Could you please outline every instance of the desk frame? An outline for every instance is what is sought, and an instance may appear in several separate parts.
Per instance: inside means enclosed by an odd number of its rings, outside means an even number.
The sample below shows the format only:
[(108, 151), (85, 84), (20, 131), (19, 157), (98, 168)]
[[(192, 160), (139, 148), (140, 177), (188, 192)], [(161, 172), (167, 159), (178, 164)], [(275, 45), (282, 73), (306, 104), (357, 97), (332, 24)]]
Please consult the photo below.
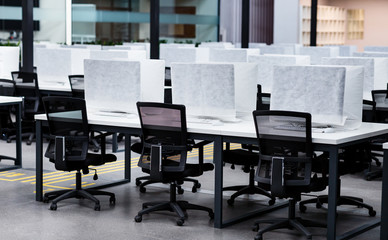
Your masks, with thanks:
[(21, 126), (21, 117), (22, 101), (16, 100), (21, 98), (15, 96), (15, 101), (12, 101), (2, 102), (0, 98), (0, 106), (12, 106), (12, 105), (16, 106), (16, 140), (15, 138), (16, 144), (16, 156), (14, 166), (1, 168), (0, 171), (6, 171), (21, 168), (22, 166), (22, 140), (21, 131), (22, 133)]
[[(226, 142), (253, 144), (257, 143), (257, 139), (252, 137), (241, 137), (229, 135), (219, 135), (203, 133), (193, 133), (189, 132), (189, 138), (201, 140), (214, 141), (215, 184), (214, 211), (214, 228), (222, 228), (274, 210), (288, 205), (287, 202), (264, 208), (260, 210), (256, 210), (229, 220), (223, 221), (222, 211), (223, 207), (223, 163), (222, 159), (223, 143)], [(380, 137), (388, 134), (388, 128), (384, 133), (380, 132), (368, 137), (360, 137), (356, 140), (350, 140), (340, 144), (331, 144), (313, 143), (315, 151), (325, 151), (329, 152), (330, 159), (329, 168), (329, 194), (327, 224), (327, 239), (332, 240), (349, 239), (376, 227), (380, 225), (382, 219), (376, 218), (365, 224), (347, 232), (337, 237), (336, 221), (337, 199), (338, 157), (338, 149), (360, 143), (364, 143), (374, 138)], [(139, 135), (141, 131), (139, 127), (121, 127), (90, 124), (90, 130), (100, 130), (112, 132), (120, 132), (125, 133), (125, 163), (124, 180), (97, 187), (102, 188), (130, 182), (130, 141), (131, 135)], [(48, 122), (43, 120), (36, 120), (36, 137), (37, 141), (36, 146), (36, 201), (42, 201), (43, 197), (43, 165), (42, 142), (42, 134), (41, 132), (42, 122)], [(388, 180), (384, 180), (383, 184), (388, 184)], [(384, 218), (388, 218), (387, 214), (383, 214)], [(382, 213), (387, 211), (384, 207)], [(386, 194), (385, 198), (388, 198), (388, 192)], [(388, 164), (384, 167), (388, 169)]]

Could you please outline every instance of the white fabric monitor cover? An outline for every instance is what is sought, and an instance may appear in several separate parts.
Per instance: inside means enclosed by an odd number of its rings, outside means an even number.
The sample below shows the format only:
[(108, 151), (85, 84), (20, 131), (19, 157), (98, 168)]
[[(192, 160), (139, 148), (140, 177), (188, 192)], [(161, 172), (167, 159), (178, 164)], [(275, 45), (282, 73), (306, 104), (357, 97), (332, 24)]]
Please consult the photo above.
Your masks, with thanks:
[(288, 66), (297, 65), (310, 65), (310, 56), (286, 55), (261, 55), (259, 56), (249, 56), (249, 62), (253, 62), (258, 64), (258, 70), (257, 83), (262, 86), (262, 92), (271, 93), (272, 89), (273, 73), (273, 67), (276, 65), (290, 65)]
[(316, 65), (321, 64), (321, 58), (324, 57), (338, 57), (339, 55), (339, 47), (337, 46), (333, 46), (331, 47), (303, 47), (299, 49), (299, 54), (302, 55), (308, 55), (310, 56), (310, 60), (312, 65)]
[(205, 47), (206, 48), (222, 48), (226, 49), (224, 48), (230, 49), (228, 48), (233, 48), (235, 47), (232, 43), (228, 42), (203, 42), (197, 47), (201, 48)]
[(348, 129), (355, 129), (360, 126), (362, 119), (362, 99), (363, 71), (363, 67), (349, 66), (274, 66), (274, 76), (270, 109), (273, 110), (282, 110), (308, 112), (312, 114), (312, 121), (314, 126), (331, 126), (342, 127)]
[(208, 62), (209, 60), (209, 49), (207, 48), (188, 48), (190, 47), (173, 48), (169, 47), (171, 48), (164, 48), (162, 52), (162, 48), (160, 58), (161, 59), (165, 60), (166, 64), (166, 67), (171, 67), (171, 63), (176, 62), (189, 62), (193, 63), (200, 62)]
[(280, 54), (289, 55), (293, 55), (295, 51), (293, 46), (285, 46), (275, 45), (272, 45), (268, 46), (260, 46), (256, 48), (260, 49), (260, 53), (264, 55), (265, 54)]
[(90, 53), (90, 59), (110, 60), (117, 59), (128, 59), (138, 61), (146, 59), (146, 51), (144, 50), (115, 50), (109, 49), (111, 50), (99, 50), (101, 51), (96, 50), (92, 50)]
[(172, 92), (173, 103), (186, 105), (187, 110), (187, 114), (192, 117), (201, 117), (225, 121), (235, 121), (237, 116), (251, 113), (255, 106), (256, 100), (256, 82), (257, 68), (256, 64), (241, 63), (231, 64), (205, 64), (199, 63), (195, 64), (185, 63), (173, 63), (171, 68)]
[(376, 58), (348, 57), (344, 58), (322, 58), (322, 65), (337, 65), (360, 66), (364, 66), (364, 82), (363, 86), (364, 94), (364, 99), (371, 100), (371, 90), (385, 89), (388, 81), (388, 58)]
[(354, 52), (353, 55), (355, 57), (367, 57), (384, 58), (388, 58), (388, 52)]
[(213, 48), (215, 49), (210, 49), (209, 57), (209, 61), (212, 62), (248, 62), (248, 57), (254, 55), (260, 55), (260, 50), (258, 49), (225, 49)]
[(388, 53), (388, 46), (364, 46), (364, 51), (367, 52), (384, 52)]
[(136, 101), (142, 101), (163, 102), (164, 90), (164, 61), (160, 60), (147, 60), (141, 61), (119, 60), (97, 60), (85, 59), (85, 76), (84, 80), (85, 90), (85, 97), (88, 109), (94, 111), (117, 112), (121, 112), (137, 114)]
[(0, 72), (0, 78), (11, 79), (12, 79), (11, 72), (14, 71), (19, 71), (19, 54), (20, 48), (18, 47), (1, 46), (0, 49), (0, 59), (1, 63)]
[(39, 84), (50, 83), (62, 83), (67, 85), (69, 84), (68, 75), (83, 74), (83, 63), (84, 59), (88, 59), (90, 56), (90, 49), (72, 48), (36, 48), (36, 60), (35, 64), (37, 68), (37, 72), (39, 79)]

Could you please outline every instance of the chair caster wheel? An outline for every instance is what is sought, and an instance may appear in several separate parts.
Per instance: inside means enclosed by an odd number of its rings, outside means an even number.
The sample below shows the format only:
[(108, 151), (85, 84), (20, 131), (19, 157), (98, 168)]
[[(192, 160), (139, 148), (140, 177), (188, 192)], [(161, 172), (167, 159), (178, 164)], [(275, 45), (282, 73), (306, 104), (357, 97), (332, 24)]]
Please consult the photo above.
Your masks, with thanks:
[(146, 188), (144, 187), (140, 187), (140, 189), (139, 189), (141, 193), (145, 193), (146, 192)]
[(176, 222), (178, 226), (183, 226), (184, 222), (184, 219), (178, 219), (180, 220), (176, 220), (178, 221)]
[(234, 204), (234, 199), (228, 199), (227, 201), (228, 205), (233, 206)]
[(142, 220), (142, 216), (140, 215), (136, 215), (134, 219), (136, 223), (137, 222), (141, 222)]
[(93, 149), (93, 152), (97, 153), (98, 151), (99, 153), (99, 149)]
[(12, 141), (13, 140), (7, 139), (7, 143), (11, 143)]
[(43, 203), (48, 203), (49, 202), (49, 198), (48, 197), (44, 197), (43, 199)]
[(301, 205), (299, 206), (299, 210), (301, 213), (305, 213), (307, 209), (307, 207), (303, 205)]
[(114, 197), (110, 197), (109, 202), (111, 206), (114, 206), (116, 201), (116, 198)]
[(179, 194), (183, 194), (184, 193), (184, 189), (183, 189), (179, 186), (177, 189), (177, 193)]
[(197, 187), (195, 188), (201, 188), (201, 183), (198, 182), (195, 186)]
[(252, 227), (252, 231), (256, 232), (259, 231), (259, 224), (256, 224)]
[(318, 202), (316, 204), (316, 208), (318, 209), (322, 208), (322, 204)]
[(31, 145), (32, 142), (31, 141), (27, 141), (26, 143), (27, 145)]
[(256, 235), (254, 239), (255, 240), (262, 240), (262, 236), (260, 235)]
[(57, 210), (57, 204), (53, 203), (52, 203), (50, 207), (50, 210), (54, 210), (53, 211)]
[(101, 208), (99, 204), (96, 204), (94, 208), (95, 211), (100, 211)]
[(369, 211), (369, 216), (372, 217), (376, 216), (376, 211), (372, 210)]
[(140, 180), (136, 179), (136, 186), (140, 186), (142, 182)]
[(197, 188), (198, 187), (194, 186), (192, 188), (192, 193), (196, 193), (197, 192)]
[(214, 212), (210, 212), (209, 215), (210, 219), (214, 219)]
[(268, 201), (268, 205), (271, 206), (275, 204), (275, 199), (271, 199)]

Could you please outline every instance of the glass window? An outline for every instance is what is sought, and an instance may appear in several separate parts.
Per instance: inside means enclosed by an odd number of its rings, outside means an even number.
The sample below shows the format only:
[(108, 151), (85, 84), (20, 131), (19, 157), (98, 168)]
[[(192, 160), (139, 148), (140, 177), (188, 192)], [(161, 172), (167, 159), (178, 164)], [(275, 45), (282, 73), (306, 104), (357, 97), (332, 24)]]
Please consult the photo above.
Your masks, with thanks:
[(169, 42), (197, 43), (207, 41), (218, 41), (218, 25), (219, 21), (218, 12), (218, 0), (164, 0), (160, 2), (160, 39)]
[(100, 42), (104, 44), (122, 42), (141, 41), (141, 42), (149, 40), (149, 1), (139, 0), (72, 0), (72, 41), (79, 43), (89, 42), (93, 41)]

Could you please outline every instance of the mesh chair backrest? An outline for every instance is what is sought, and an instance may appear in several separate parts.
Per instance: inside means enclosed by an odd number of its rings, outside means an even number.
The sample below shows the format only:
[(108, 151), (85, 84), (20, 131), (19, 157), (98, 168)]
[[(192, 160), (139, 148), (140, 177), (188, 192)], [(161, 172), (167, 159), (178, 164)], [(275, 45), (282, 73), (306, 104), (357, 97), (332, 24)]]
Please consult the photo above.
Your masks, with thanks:
[(270, 93), (264, 93), (262, 92), (262, 88), (260, 84), (257, 84), (257, 91), (256, 106), (256, 110), (269, 110), (270, 108)]
[(388, 122), (388, 90), (372, 90), (372, 98), (376, 105), (376, 121), (379, 122)]
[(71, 88), (72, 89), (73, 89), (73, 85), (83, 82), (84, 82), (84, 75), (70, 75), (68, 76)]
[(0, 79), (0, 96), (14, 96), (15, 94), (15, 85), (14, 81), (6, 79)]
[(67, 160), (84, 160), (87, 152), (88, 138), (89, 131), (88, 130), (88, 122), (87, 118), (86, 105), (83, 99), (64, 97), (44, 97), (43, 101), (49, 125), (51, 143), (54, 144), (55, 136), (62, 136), (66, 137), (66, 155)]
[(311, 115), (307, 113), (280, 111), (255, 111), (253, 113), (260, 150), (260, 158), (255, 179), (261, 183), (270, 185), (272, 181), (272, 163), (274, 158), (280, 159), (284, 158), (284, 187), (291, 186), (304, 186), (310, 184), (312, 148), (311, 127)]
[[(170, 160), (162, 163), (163, 167), (163, 171), (183, 171), (185, 166), (187, 154), (187, 131), (185, 109), (184, 105), (178, 105), (159, 103), (150, 103), (138, 102), (137, 104), (142, 130), (143, 152), (138, 165), (143, 168), (150, 168), (150, 149), (151, 145), (158, 145), (162, 146), (162, 156), (163, 160)], [(169, 162), (171, 161), (177, 162), (176, 163), (165, 167), (163, 163)]]

